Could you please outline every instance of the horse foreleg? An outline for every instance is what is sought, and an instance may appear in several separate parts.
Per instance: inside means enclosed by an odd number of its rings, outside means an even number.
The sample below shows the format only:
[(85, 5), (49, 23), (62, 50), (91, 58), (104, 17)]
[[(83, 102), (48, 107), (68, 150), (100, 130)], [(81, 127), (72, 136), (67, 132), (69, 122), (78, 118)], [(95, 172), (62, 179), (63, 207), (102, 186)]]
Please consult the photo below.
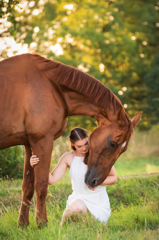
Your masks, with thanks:
[(48, 181), (50, 165), (51, 157), (53, 146), (53, 140), (54, 140), (53, 136), (50, 135), (52, 134), (49, 134), (39, 141), (35, 142), (30, 139), (31, 147), (32, 145), (32, 150), (34, 155), (37, 155), (40, 160), (38, 164), (34, 166), (34, 172), (35, 180), (34, 184), (36, 191), (36, 221), (38, 225), (38, 226), (46, 223), (47, 221), (46, 208), (46, 198), (48, 185)]
[(19, 215), (19, 219), (18, 220), (20, 224), (24, 225), (28, 225), (29, 223), (29, 210), (31, 202), (32, 196), (33, 198), (34, 190), (34, 169), (31, 167), (30, 162), (30, 158), (32, 154), (31, 149), (29, 146), (25, 146), (25, 156), (24, 171), (23, 176), (22, 193), (22, 199), (20, 211)]

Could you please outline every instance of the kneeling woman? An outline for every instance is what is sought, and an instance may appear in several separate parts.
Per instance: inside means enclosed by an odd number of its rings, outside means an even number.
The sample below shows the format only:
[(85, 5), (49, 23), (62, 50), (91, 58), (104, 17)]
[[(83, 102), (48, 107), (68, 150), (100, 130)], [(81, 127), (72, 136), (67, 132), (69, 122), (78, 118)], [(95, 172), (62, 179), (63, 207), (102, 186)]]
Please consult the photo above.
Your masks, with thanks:
[[(72, 184), (72, 188), (73, 192), (68, 198), (65, 210), (62, 217), (61, 226), (65, 221), (65, 220), (73, 214), (78, 214), (82, 212), (86, 212), (88, 211), (97, 219), (103, 222), (107, 222), (110, 216), (110, 211), (111, 213), (109, 199), (106, 190), (105, 185), (109, 185), (117, 183), (117, 175), (114, 166), (111, 169), (108, 176), (103, 183), (99, 186), (93, 189), (87, 186), (84, 181), (85, 175), (87, 171), (87, 166), (84, 162), (84, 156), (88, 153), (89, 149), (89, 141), (87, 132), (81, 128), (76, 128), (71, 131), (70, 136), (70, 140), (73, 151), (65, 153), (60, 159), (58, 164), (49, 175), (49, 184), (51, 185), (58, 181), (65, 173), (68, 167), (70, 169), (70, 173)], [(32, 167), (39, 162), (39, 158), (37, 156), (33, 155), (30, 160), (31, 165)]]

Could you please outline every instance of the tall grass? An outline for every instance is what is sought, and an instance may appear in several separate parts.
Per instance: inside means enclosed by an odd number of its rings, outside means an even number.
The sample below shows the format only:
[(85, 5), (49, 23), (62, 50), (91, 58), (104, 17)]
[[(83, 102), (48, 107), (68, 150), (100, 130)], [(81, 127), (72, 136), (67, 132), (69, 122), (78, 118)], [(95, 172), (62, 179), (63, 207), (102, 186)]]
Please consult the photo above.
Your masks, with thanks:
[(48, 226), (40, 230), (37, 227), (35, 221), (35, 195), (33, 198), (30, 213), (30, 224), (26, 229), (17, 228), (17, 223), (19, 208), (21, 198), (20, 181), (13, 181), (14, 188), (10, 186), (10, 181), (0, 181), (0, 238), (2, 240), (11, 239), (15, 240), (24, 239), (46, 239), (50, 240), (55, 239), (70, 239), (85, 240), (109, 239), (113, 240), (120, 239), (130, 239), (140, 240), (144, 239), (157, 240), (159, 232), (159, 176), (152, 176), (144, 178), (118, 179), (118, 183), (112, 186), (107, 186), (107, 190), (109, 197), (112, 211), (111, 216), (106, 225), (94, 219), (88, 214), (82, 216), (74, 221), (68, 221), (63, 228), (59, 227), (63, 211), (65, 208), (67, 198), (71, 191), (71, 184), (57, 183), (49, 187), (48, 191), (47, 200)]
[[(71, 192), (71, 187), (69, 175), (69, 170), (59, 182), (48, 188), (47, 203), (48, 227), (38, 230), (35, 222), (36, 202), (34, 194), (30, 211), (30, 224), (26, 229), (17, 228), (17, 222), (21, 198), (21, 184), (22, 180), (0, 180), (0, 240), (38, 239), (39, 240), (43, 239), (48, 240), (57, 239), (97, 240), (114, 240), (122, 239), (137, 240), (158, 240), (159, 232), (159, 175), (144, 177), (140, 176), (144, 174), (155, 173), (159, 174), (159, 136), (151, 133), (142, 133), (135, 131), (133, 136), (130, 141), (128, 149), (116, 162), (115, 166), (118, 176), (132, 176), (126, 179), (119, 177), (117, 184), (111, 186), (107, 186), (107, 191), (109, 196), (112, 211), (111, 216), (106, 225), (101, 223), (93, 218), (88, 213), (75, 221), (69, 221), (61, 228), (59, 226), (66, 203), (66, 199)], [(53, 154), (52, 157), (51, 170), (54, 168), (62, 154), (70, 150), (70, 145), (67, 137), (62, 137), (55, 141)], [(138, 178), (134, 177), (137, 173)]]

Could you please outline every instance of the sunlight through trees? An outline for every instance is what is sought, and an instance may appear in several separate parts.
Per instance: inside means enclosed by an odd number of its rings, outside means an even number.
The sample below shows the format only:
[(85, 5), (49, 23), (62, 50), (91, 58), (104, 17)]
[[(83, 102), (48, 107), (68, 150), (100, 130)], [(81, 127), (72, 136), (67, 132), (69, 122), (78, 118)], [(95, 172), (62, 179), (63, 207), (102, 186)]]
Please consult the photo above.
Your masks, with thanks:
[[(158, 66), (153, 64), (154, 60), (158, 58), (159, 48), (158, 42), (159, 36), (159, 2), (156, 0), (136, 0), (138, 1), (128, 0), (115, 1), (110, 5), (111, 1), (84, 0), (80, 1), (48, 0), (37, 0), (31, 1), (23, 0), (19, 1), (9, 0), (3, 0), (0, 4), (0, 12), (1, 16), (0, 23), (0, 44), (1, 60), (14, 55), (29, 52), (36, 52), (50, 59), (59, 61), (77, 68), (95, 77), (112, 90), (120, 99), (126, 111), (131, 118), (137, 111), (143, 111), (143, 116), (139, 126), (142, 129), (148, 128), (153, 124), (159, 121), (158, 111), (158, 96), (156, 97), (155, 104), (152, 110), (153, 95), (148, 88), (159, 89), (159, 79), (155, 80), (153, 71), (158, 72)], [(85, 127), (92, 129), (95, 124), (94, 120), (84, 117), (79, 118), (83, 123)], [(73, 121), (69, 121), (69, 125), (80, 123), (77, 116)], [(148, 76), (152, 76), (151, 80)]]

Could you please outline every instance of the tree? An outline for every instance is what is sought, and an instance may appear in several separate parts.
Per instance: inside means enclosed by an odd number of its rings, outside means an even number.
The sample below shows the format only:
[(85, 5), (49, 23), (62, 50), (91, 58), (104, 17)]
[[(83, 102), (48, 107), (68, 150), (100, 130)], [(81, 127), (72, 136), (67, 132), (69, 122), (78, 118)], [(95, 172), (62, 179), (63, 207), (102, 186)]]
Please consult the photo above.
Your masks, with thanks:
[[(151, 69), (149, 73), (145, 76), (144, 80), (147, 87), (147, 105), (145, 109), (144, 110), (145, 116), (146, 114), (148, 121), (147, 119), (148, 128), (149, 128), (154, 124), (158, 123), (159, 121), (159, 55), (157, 54), (156, 53), (154, 61), (152, 63)], [(150, 117), (151, 115), (151, 119)]]
[(15, 6), (17, 6), (19, 2), (19, 0), (1, 0), (0, 5), (0, 17), (1, 19), (8, 18), (8, 21), (12, 23), (15, 28), (16, 23), (15, 16)]
[[(148, 73), (154, 67), (153, 62), (155, 53), (159, 50), (158, 42), (159, 34), (158, 28), (159, 24), (158, 12), (159, 8), (157, 0), (134, 0), (125, 1), (127, 0), (115, 1), (109, 7), (108, 1), (103, 0), (99, 1), (95, 0), (80, 0), (68, 1), (60, 0), (56, 1), (42, 0), (36, 0), (34, 1), (20, 1), (21, 5), (17, 5), (15, 14), (16, 26), (16, 33), (15, 37), (18, 44), (24, 44), (28, 46), (29, 51), (35, 51), (50, 59), (57, 60), (69, 65), (76, 67), (100, 80), (104, 84), (108, 87), (119, 97), (123, 104), (127, 113), (131, 117), (138, 111), (144, 111), (143, 116), (143, 121), (139, 124), (142, 128), (146, 127), (151, 116), (148, 116), (144, 110), (147, 108), (147, 83), (143, 80)], [(74, 117), (74, 121), (69, 121), (70, 128), (75, 124), (81, 124), (81, 120), (85, 127), (93, 128), (95, 124), (94, 120), (82, 116), (78, 122), (78, 117)], [(8, 30), (13, 37), (15, 31), (12, 25)], [(5, 58), (7, 55), (6, 48), (2, 53)]]
[(14, 146), (16, 147), (11, 147), (0, 151), (0, 179), (1, 177), (10, 178), (22, 178), (23, 174), (23, 168), (24, 150), (22, 146)]

